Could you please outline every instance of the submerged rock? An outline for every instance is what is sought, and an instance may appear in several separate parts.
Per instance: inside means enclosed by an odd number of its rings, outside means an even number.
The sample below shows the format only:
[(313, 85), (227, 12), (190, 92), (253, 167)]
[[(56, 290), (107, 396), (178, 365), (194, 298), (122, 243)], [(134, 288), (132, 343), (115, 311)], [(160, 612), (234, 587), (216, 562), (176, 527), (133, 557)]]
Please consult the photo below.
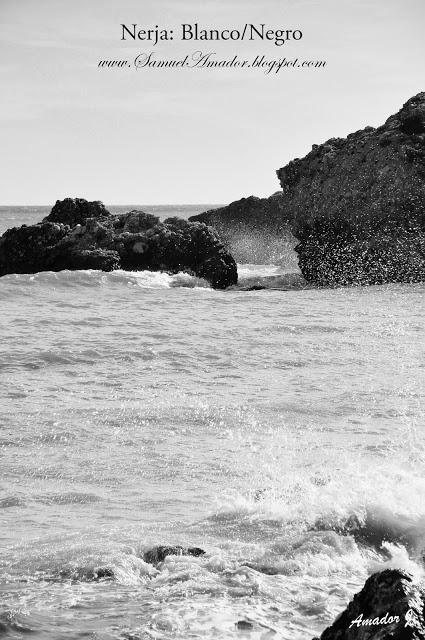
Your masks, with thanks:
[(66, 567), (59, 572), (59, 577), (64, 580), (71, 580), (77, 582), (96, 582), (102, 580), (111, 579), (115, 579), (115, 572), (112, 567), (104, 566), (98, 567)]
[(105, 271), (116, 269), (166, 271), (170, 273), (185, 271), (210, 282), (214, 288), (222, 289), (237, 283), (237, 268), (234, 259), (225, 248), (214, 230), (202, 223), (192, 223), (173, 217), (162, 223), (156, 216), (140, 211), (132, 211), (123, 215), (111, 215), (100, 202), (90, 202), (80, 199), (67, 199), (55, 204), (50, 215), (39, 224), (10, 229), (0, 238), (0, 276), (10, 273), (31, 273), (48, 270), (57, 271), (65, 269), (97, 269)]
[(422, 640), (425, 636), (425, 591), (424, 586), (415, 582), (411, 576), (403, 571), (389, 569), (373, 575), (367, 580), (362, 590), (356, 594), (343, 613), (320, 635), (320, 640)]
[(151, 564), (157, 564), (164, 561), (165, 558), (170, 555), (185, 556), (191, 556), (198, 557), (205, 554), (205, 551), (196, 547), (191, 547), (187, 548), (179, 545), (169, 546), (160, 545), (148, 550), (144, 555), (144, 561)]

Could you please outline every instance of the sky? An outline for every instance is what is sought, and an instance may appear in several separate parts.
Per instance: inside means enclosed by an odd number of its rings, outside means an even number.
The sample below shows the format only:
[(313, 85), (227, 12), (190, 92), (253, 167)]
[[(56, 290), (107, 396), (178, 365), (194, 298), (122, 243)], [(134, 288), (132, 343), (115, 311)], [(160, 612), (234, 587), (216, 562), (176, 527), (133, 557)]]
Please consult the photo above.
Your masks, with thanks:
[[(379, 126), (410, 97), (425, 89), (423, 67), (425, 55), (425, 0), (202, 0), (52, 0), (0, 0), (0, 73), (2, 96), (0, 103), (0, 205), (49, 205), (65, 197), (80, 197), (116, 204), (226, 203), (249, 195), (268, 196), (280, 188), (274, 171), (310, 151), (311, 146), (371, 125)], [(269, 75), (258, 69), (134, 69), (99, 69), (100, 59), (128, 59), (131, 64), (138, 54), (153, 52), (156, 59), (180, 59), (197, 51), (212, 52), (217, 60), (240, 59), (252, 60), (258, 55), (270, 59), (326, 60), (325, 68), (288, 68)], [(181, 41), (181, 24), (197, 24), (204, 29), (242, 29), (245, 24), (266, 24), (268, 29), (301, 29), (303, 37), (276, 47), (273, 40), (204, 42)], [(123, 23), (143, 28), (173, 29), (175, 39), (155, 44), (145, 41), (121, 40)]]

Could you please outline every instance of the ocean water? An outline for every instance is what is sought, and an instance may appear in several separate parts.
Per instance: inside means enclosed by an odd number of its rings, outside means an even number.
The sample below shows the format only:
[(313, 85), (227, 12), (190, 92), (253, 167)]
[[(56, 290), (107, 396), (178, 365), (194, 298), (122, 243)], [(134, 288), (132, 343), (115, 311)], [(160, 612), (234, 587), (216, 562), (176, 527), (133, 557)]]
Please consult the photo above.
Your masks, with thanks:
[[(320, 633), (339, 614), (370, 573), (386, 567), (403, 567), (421, 577), (425, 544), (424, 327), (424, 285), (393, 285), (327, 290), (304, 289), (276, 290), (287, 278), (293, 256), (282, 257), (278, 264), (239, 264), (240, 287), (225, 291), (212, 291), (205, 282), (184, 274), (85, 271), (3, 276), (0, 280), (1, 322), (0, 374), (0, 635), (6, 638), (121, 640), (228, 638), (307, 640)], [(144, 561), (144, 552), (159, 544), (202, 547), (203, 556), (169, 556), (156, 567)], [(40, 210), (3, 211), (0, 216), (2, 227), (41, 220)], [(270, 288), (257, 291), (242, 290), (254, 281)]]

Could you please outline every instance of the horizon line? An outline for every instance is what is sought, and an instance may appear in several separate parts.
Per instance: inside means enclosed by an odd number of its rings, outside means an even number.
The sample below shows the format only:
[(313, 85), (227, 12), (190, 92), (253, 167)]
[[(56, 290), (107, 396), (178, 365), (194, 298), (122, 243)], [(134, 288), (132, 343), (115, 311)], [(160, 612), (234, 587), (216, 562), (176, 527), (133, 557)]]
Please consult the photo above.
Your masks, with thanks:
[[(189, 202), (179, 203), (153, 203), (133, 204), (125, 203), (121, 204), (117, 203), (105, 203), (101, 201), (106, 207), (126, 206), (124, 207), (141, 206), (148, 206), (146, 207), (155, 206), (161, 207), (168, 206), (195, 206), (200, 205), (219, 206), (228, 206), (224, 203), (198, 202), (187, 203)], [(54, 205), (48, 204), (24, 204), (0, 204), (0, 208), (11, 207), (48, 207)]]

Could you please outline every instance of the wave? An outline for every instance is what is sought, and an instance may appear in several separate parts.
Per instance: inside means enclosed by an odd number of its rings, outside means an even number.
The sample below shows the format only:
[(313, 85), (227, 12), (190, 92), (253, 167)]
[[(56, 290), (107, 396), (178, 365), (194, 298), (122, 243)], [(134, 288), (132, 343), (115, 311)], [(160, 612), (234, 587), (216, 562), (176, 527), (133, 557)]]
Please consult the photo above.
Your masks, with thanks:
[(303, 289), (310, 287), (298, 271), (289, 271), (284, 267), (273, 264), (248, 264), (238, 264), (238, 284), (231, 288), (244, 291), (248, 290), (273, 289), (280, 290)]
[(12, 610), (7, 610), (0, 613), (0, 635), (6, 635), (13, 634), (12, 637), (18, 637), (14, 634), (18, 633), (20, 638), (25, 635), (30, 634), (36, 631), (33, 624), (29, 621), (28, 616), (20, 611)]
[(59, 288), (116, 286), (121, 288), (122, 286), (152, 289), (175, 288), (210, 288), (210, 284), (206, 280), (196, 277), (184, 272), (169, 274), (165, 272), (149, 271), (130, 271), (118, 270), (110, 272), (106, 272), (95, 270), (78, 270), (74, 271), (65, 270), (57, 272), (48, 271), (31, 274), (9, 274), (0, 278), (0, 289), (13, 293), (20, 287), (40, 287)]
[[(14, 296), (21, 291), (26, 294), (28, 289), (47, 288), (54, 290), (80, 288), (102, 288), (108, 287), (117, 288), (168, 289), (172, 288), (211, 289), (210, 285), (207, 281), (184, 272), (173, 274), (155, 271), (132, 271), (118, 270), (110, 272), (105, 272), (94, 270), (79, 270), (73, 271), (66, 270), (58, 272), (41, 272), (33, 274), (9, 274), (0, 278), (0, 294)], [(307, 284), (298, 271), (289, 271), (284, 267), (273, 264), (237, 264), (239, 283), (229, 290), (282, 289), (295, 289), (306, 288)]]

